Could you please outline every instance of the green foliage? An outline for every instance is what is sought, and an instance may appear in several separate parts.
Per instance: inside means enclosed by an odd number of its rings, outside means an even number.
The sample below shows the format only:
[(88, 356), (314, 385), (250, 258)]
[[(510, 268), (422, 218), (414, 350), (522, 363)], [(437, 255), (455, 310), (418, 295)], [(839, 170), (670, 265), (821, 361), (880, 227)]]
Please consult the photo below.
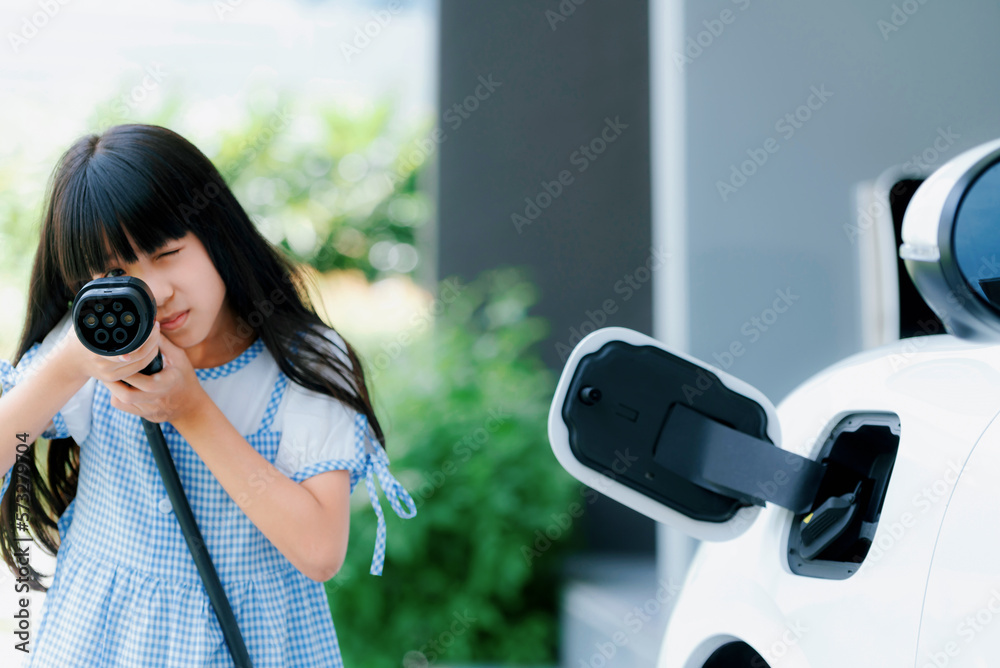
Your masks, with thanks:
[(38, 243), (37, 226), (39, 219), (39, 212), (34, 201), (28, 194), (34, 195), (36, 200), (42, 196), (43, 184), (34, 189), (23, 181), (19, 170), (30, 161), (23, 155), (17, 154), (6, 160), (0, 161), (0, 280), (6, 285), (23, 276), (25, 286), (28, 272)]
[[(365, 491), (355, 491), (347, 563), (326, 586), (346, 665), (364, 667), (444, 665), (474, 661), (506, 662), (519, 665), (557, 662), (559, 565), (567, 550), (578, 546), (572, 527), (559, 528), (552, 516), (566, 513), (581, 488), (558, 464), (548, 443), (546, 423), (555, 380), (532, 347), (547, 334), (547, 323), (526, 313), (537, 292), (518, 270), (504, 269), (485, 273), (465, 286), (425, 335), (403, 347), (372, 384), (386, 436), (392, 471), (415, 500), (419, 511), (413, 519), (399, 519), (385, 502), (388, 538), (384, 573), (378, 578), (368, 574), (377, 525)], [(391, 342), (358, 343), (368, 368), (379, 351), (392, 349)], [(539, 534), (547, 531), (555, 538), (550, 547), (534, 550)]]
[[(415, 253), (417, 232), (432, 216), (430, 200), (419, 187), (422, 170), (433, 157), (420, 147), (429, 130), (428, 118), (404, 125), (392, 105), (386, 102), (354, 111), (330, 102), (305, 103), (286, 92), (256, 95), (274, 101), (250, 106), (245, 118), (222, 117), (219, 126), (191, 125), (191, 106), (182, 92), (176, 88), (165, 94), (165, 101), (155, 110), (144, 112), (123, 105), (121, 94), (97, 106), (80, 131), (100, 133), (114, 124), (140, 122), (157, 124), (176, 130), (194, 142), (212, 160), (264, 234), (318, 270), (359, 269), (371, 280), (387, 274), (412, 274), (413, 266), (392, 260)], [(43, 206), (44, 183), (66, 146), (60, 146), (42, 161), (36, 156), (41, 145), (18, 146), (8, 151), (0, 165), (0, 257), (4, 269), (13, 265), (24, 275), (37, 242), (37, 226)], [(398, 244), (406, 244), (410, 249), (391, 249)], [(381, 251), (372, 247), (384, 241)]]
[[(358, 269), (371, 281), (387, 274), (412, 274), (418, 261), (417, 232), (432, 214), (428, 197), (418, 188), (419, 174), (429, 156), (422, 153), (414, 160), (400, 158), (413, 141), (392, 135), (393, 110), (385, 103), (363, 113), (352, 114), (333, 106), (302, 112), (289, 102), (279, 101), (269, 113), (252, 117), (249, 126), (224, 132), (221, 147), (211, 157), (262, 232), (297, 258), (322, 272), (337, 269)], [(296, 122), (308, 117), (309, 136), (289, 130)]]

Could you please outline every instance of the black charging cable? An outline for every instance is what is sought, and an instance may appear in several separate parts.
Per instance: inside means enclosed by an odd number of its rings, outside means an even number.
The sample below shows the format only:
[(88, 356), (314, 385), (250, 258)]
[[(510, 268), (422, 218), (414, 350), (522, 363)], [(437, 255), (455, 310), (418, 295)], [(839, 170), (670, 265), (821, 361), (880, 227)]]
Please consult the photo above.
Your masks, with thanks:
[[(74, 299), (72, 318), (76, 332), (84, 346), (95, 353), (106, 356), (124, 355), (142, 346), (152, 331), (156, 315), (155, 299), (144, 282), (134, 277), (120, 276), (95, 279), (83, 286)], [(231, 607), (184, 492), (160, 425), (141, 418), (142, 424), (168, 496), (221, 628), (230, 653), (237, 668), (252, 668), (251, 661)], [(162, 370), (162, 358), (158, 351), (156, 358), (140, 373), (151, 375)]]

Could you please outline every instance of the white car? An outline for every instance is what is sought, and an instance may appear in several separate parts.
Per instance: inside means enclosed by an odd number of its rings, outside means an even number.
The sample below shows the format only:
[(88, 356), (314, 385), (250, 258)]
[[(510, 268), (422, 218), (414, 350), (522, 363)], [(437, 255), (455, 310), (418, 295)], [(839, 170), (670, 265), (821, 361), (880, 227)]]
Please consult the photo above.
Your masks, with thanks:
[(575, 347), (563, 371), (549, 412), (549, 440), (559, 463), (578, 480), (641, 513), (702, 540), (674, 607), (659, 657), (659, 668), (893, 667), (1000, 666), (1000, 419), (1000, 202), (1000, 140), (963, 153), (928, 177), (906, 208), (900, 253), (914, 284), (948, 331), (901, 340), (845, 359), (807, 380), (775, 408), (760, 391), (720, 370), (629, 329), (611, 327), (592, 332)]

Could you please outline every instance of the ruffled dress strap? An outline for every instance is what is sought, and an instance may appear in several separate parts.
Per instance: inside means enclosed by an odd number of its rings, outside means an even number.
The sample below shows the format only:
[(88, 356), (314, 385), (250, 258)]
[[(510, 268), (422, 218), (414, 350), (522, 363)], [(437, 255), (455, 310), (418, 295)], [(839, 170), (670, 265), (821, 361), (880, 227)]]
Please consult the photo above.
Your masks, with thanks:
[(374, 480), (377, 475), (380, 484), (395, 513), (402, 518), (413, 518), (416, 514), (416, 505), (409, 493), (389, 472), (389, 460), (383, 448), (371, 436), (365, 416), (359, 415), (356, 424), (361, 433), (357, 436), (367, 439), (372, 445), (373, 452), (366, 452), (364, 466), (365, 480), (372, 506), (377, 516), (377, 528), (376, 545), (369, 574), (380, 576), (382, 572), (385, 554), (386, 536), (386, 526), (383, 512), (379, 502)]

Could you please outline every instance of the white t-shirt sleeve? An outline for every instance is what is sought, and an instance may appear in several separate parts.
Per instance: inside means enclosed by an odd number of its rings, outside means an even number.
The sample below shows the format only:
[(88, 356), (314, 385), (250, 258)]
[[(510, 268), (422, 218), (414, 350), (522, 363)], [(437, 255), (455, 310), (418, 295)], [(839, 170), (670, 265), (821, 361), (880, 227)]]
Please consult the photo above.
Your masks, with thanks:
[[(91, 378), (75, 393), (52, 419), (41, 436), (48, 439), (72, 437), (79, 443), (86, 439), (91, 427), (91, 410), (96, 380)], [(49, 358), (56, 345), (73, 325), (68, 312), (53, 329), (48, 333), (40, 344), (36, 343), (27, 350), (15, 367), (0, 359), (0, 380), (4, 393), (42, 367)]]
[[(366, 466), (365, 455), (371, 448), (367, 438), (368, 424), (365, 416), (331, 396), (309, 390), (293, 382), (288, 387), (282, 409), (281, 438), (274, 466), (297, 483), (328, 470), (348, 470), (360, 472)], [(330, 329), (326, 337), (339, 347), (338, 355), (346, 362), (347, 358), (342, 339)]]

